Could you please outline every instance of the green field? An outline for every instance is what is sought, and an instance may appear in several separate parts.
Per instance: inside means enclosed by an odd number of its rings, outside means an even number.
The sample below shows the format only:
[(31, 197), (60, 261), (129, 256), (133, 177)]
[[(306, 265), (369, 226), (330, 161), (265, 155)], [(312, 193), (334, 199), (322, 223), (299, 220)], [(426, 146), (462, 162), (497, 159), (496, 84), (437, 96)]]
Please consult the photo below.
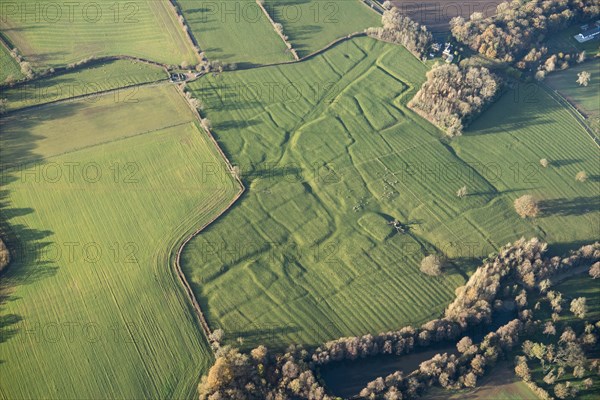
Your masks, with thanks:
[(285, 32), (300, 58), (321, 49), (335, 40), (355, 32), (360, 32), (369, 27), (381, 26), (381, 16), (372, 10), (359, 0), (311, 0), (307, 1), (289, 0), (266, 0), (265, 4), (274, 21), (282, 24)]
[(219, 165), (223, 162), (214, 145), (199, 128), (194, 115), (173, 85), (139, 89), (137, 102), (116, 102), (111, 95), (101, 97), (95, 102), (77, 101), (44, 106), (35, 112), (19, 112), (3, 118), (0, 139), (0, 159), (2, 163), (2, 227), (17, 255), (2, 280), (2, 317), (0, 349), (0, 393), (2, 398), (193, 398), (200, 374), (212, 363), (212, 355), (205, 338), (195, 319), (190, 303), (172, 270), (172, 255), (184, 238), (218, 214), (239, 190), (230, 176), (218, 180), (204, 173), (205, 165)]
[[(598, 211), (597, 200), (598, 181), (575, 183), (574, 174), (582, 168), (591, 176), (598, 176), (597, 149), (571, 116), (542, 94), (540, 103), (529, 105), (514, 103), (508, 92), (467, 135), (449, 145), (440, 140), (440, 132), (404, 106), (422, 82), (427, 68), (402, 48), (365, 38), (348, 41), (304, 63), (231, 73), (219, 78), (205, 77), (191, 86), (195, 94), (203, 100), (221, 146), (241, 168), (249, 192), (221, 219), (185, 248), (183, 266), (213, 327), (222, 326), (232, 340), (242, 336), (248, 345), (265, 342), (278, 346), (291, 342), (314, 344), (337, 337), (375, 332), (423, 322), (438, 316), (452, 298), (454, 289), (465, 281), (469, 267), (501, 245), (520, 237), (536, 235), (566, 247), (597, 238)], [(531, 222), (517, 217), (511, 203), (518, 194), (531, 191), (551, 201), (543, 216)], [(537, 183), (507, 181), (510, 167), (516, 162), (537, 163), (545, 155), (557, 165), (541, 172)], [(440, 278), (428, 278), (418, 271), (421, 258), (435, 247), (453, 258), (454, 265)], [(493, 180), (486, 171), (480, 171), (479, 163), (501, 163), (506, 180)], [(397, 218), (411, 226), (410, 234), (397, 234), (385, 222)], [(456, 198), (456, 190), (466, 183), (471, 194), (463, 200)], [(247, 82), (268, 82), (273, 90)], [(570, 144), (565, 148), (553, 143), (552, 138)], [(524, 119), (536, 120), (540, 119), (526, 129)]]
[(0, 84), (4, 83), (7, 79), (7, 78), (11, 77), (15, 80), (22, 78), (22, 76), (19, 65), (11, 55), (9, 51), (4, 46), (0, 44)]
[(167, 1), (147, 1), (135, 2), (123, 0), (107, 0), (58, 3), (50, 0), (43, 0), (33, 3), (28, 0), (19, 0), (6, 5), (0, 24), (2, 32), (27, 60), (37, 68), (63, 66), (93, 56), (105, 56), (126, 55), (149, 59), (158, 62), (178, 65), (184, 61), (194, 65), (198, 61), (190, 41), (177, 20), (176, 14)]
[[(167, 79), (167, 74), (163, 69), (153, 65), (126, 60), (117, 60), (94, 65), (84, 69), (73, 71), (64, 74), (46, 78), (14, 88), (3, 90), (1, 96), (8, 101), (7, 110), (13, 110), (47, 103), (73, 97), (91, 95), (99, 92)], [(136, 100), (139, 88), (127, 88), (112, 95), (115, 101), (131, 102)], [(99, 96), (93, 96), (86, 100), (91, 103), (97, 101)]]
[[(551, 74), (546, 78), (545, 82), (553, 89), (557, 91), (579, 110), (588, 118), (588, 122), (597, 134), (600, 134), (600, 59), (596, 58), (563, 71), (561, 71)], [(591, 75), (590, 83), (586, 86), (581, 86), (577, 83), (578, 73), (583, 71), (588, 71)]]
[(260, 8), (254, 0), (223, 0), (197, 3), (199, 2), (191, 0), (177, 0), (179, 5), (201, 49), (210, 60), (220, 60), (226, 63), (236, 63), (241, 67), (246, 67), (255, 64), (266, 64), (287, 61), (291, 61), (293, 57)]
[[(509, 91), (502, 97), (468, 129), (464, 135), (451, 143), (454, 152), (494, 185), (496, 198), (484, 208), (470, 210), (465, 216), (478, 229), (490, 232), (491, 237), (501, 237), (500, 243), (512, 242), (517, 235), (537, 236), (550, 243), (557, 254), (597, 239), (600, 233), (600, 200), (598, 196), (600, 188), (600, 165), (598, 161), (599, 149), (585, 131), (563, 106), (552, 98), (542, 87), (535, 84), (524, 84)], [(540, 201), (541, 215), (534, 220), (527, 222), (515, 219), (512, 204), (515, 198), (531, 193)], [(576, 182), (575, 175), (581, 170), (585, 170), (590, 178), (586, 183)], [(551, 164), (547, 169), (540, 167), (539, 160), (543, 158), (548, 159)]]

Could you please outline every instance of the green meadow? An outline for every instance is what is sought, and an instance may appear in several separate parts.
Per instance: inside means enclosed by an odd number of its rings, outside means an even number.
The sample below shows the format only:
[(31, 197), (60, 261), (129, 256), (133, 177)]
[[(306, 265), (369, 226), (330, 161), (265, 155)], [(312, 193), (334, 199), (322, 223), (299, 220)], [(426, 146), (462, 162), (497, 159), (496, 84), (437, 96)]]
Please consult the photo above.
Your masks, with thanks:
[(191, 43), (177, 19), (176, 15), (168, 1), (140, 1), (140, 2), (104, 0), (97, 1), (85, 0), (78, 2), (56, 2), (49, 0), (41, 0), (33, 3), (27, 0), (18, 0), (5, 5), (0, 23), (0, 28), (5, 36), (35, 68), (63, 66), (91, 57), (126, 55), (148, 59), (158, 62), (178, 65), (184, 62), (195, 64), (197, 60)]
[[(402, 48), (363, 37), (341, 43), (327, 52), (302, 63), (229, 73), (219, 77), (206, 77), (191, 85), (194, 94), (206, 104), (205, 113), (211, 120), (220, 145), (239, 167), (248, 191), (232, 209), (185, 248), (182, 265), (213, 328), (222, 327), (231, 341), (238, 340), (249, 347), (260, 342), (280, 347), (292, 342), (314, 345), (336, 337), (383, 331), (410, 324), (419, 324), (440, 314), (480, 259), (511, 240), (534, 235), (566, 248), (596, 238), (599, 214), (597, 204), (598, 181), (575, 182), (575, 172), (584, 168), (590, 176), (598, 176), (597, 149), (569, 113), (540, 90), (536, 103), (517, 103), (513, 92), (506, 93), (463, 137), (448, 143), (437, 129), (407, 109), (405, 104), (422, 84), (427, 67)], [(542, 217), (523, 221), (513, 210), (512, 202), (519, 195), (532, 192), (544, 200)], [(452, 262), (443, 277), (426, 277), (418, 270), (422, 256), (438, 250), (450, 256)], [(397, 218), (409, 227), (404, 235), (394, 230), (387, 222)], [(545, 156), (554, 163), (546, 171), (539, 168), (539, 159)], [(460, 200), (455, 192), (465, 184), (470, 195)], [(492, 162), (498, 165), (504, 175), (495, 177)], [(511, 178), (515, 162), (521, 168), (516, 179)], [(529, 180), (532, 166), (537, 181)]]
[(22, 76), (19, 65), (14, 58), (12, 58), (8, 49), (2, 45), (0, 45), (0, 84), (4, 83), (9, 77), (13, 78), (15, 80), (19, 80)]
[(302, 57), (321, 49), (335, 40), (355, 32), (362, 32), (365, 28), (381, 26), (381, 15), (372, 10), (359, 0), (313, 0), (309, 1), (287, 0), (265, 0), (265, 5), (273, 20), (283, 25), (284, 34), (288, 36), (290, 41), (300, 57)]
[[(95, 93), (167, 79), (167, 74), (162, 68), (149, 64), (127, 60), (117, 60), (97, 64), (83, 69), (71, 71), (67, 73), (46, 78), (12, 88), (8, 88), (2, 91), (2, 98), (7, 100), (6, 109), (11, 111), (27, 107), (36, 106), (69, 98), (81, 96), (91, 96), (85, 101), (96, 102), (100, 96)], [(140, 88), (127, 88), (112, 95), (115, 100), (125, 102), (134, 100)]]
[(225, 63), (237, 63), (241, 67), (250, 66), (256, 64), (267, 64), (294, 60), (292, 56), (255, 0), (224, 0), (205, 2), (199, 2), (191, 0), (178, 0), (177, 2), (191, 30), (201, 49), (210, 60), (219, 60)]
[(173, 270), (173, 255), (186, 237), (220, 213), (239, 189), (232, 178), (217, 180), (204, 172), (205, 165), (221, 165), (224, 161), (198, 123), (183, 97), (173, 86), (162, 86), (140, 89), (134, 101), (118, 102), (111, 95), (103, 96), (93, 103), (82, 100), (44, 106), (35, 112), (18, 112), (2, 119), (0, 139), (0, 158), (2, 162), (2, 230), (16, 257), (2, 278), (0, 362), (0, 392), (3, 398), (194, 398), (199, 376), (212, 364), (212, 354), (184, 291)]
[[(566, 70), (550, 74), (544, 82), (553, 89), (557, 91), (579, 110), (587, 117), (587, 121), (597, 134), (600, 134), (600, 59), (596, 58), (572, 67)], [(585, 70), (591, 75), (589, 84), (586, 86), (582, 86), (577, 83), (578, 74)]]

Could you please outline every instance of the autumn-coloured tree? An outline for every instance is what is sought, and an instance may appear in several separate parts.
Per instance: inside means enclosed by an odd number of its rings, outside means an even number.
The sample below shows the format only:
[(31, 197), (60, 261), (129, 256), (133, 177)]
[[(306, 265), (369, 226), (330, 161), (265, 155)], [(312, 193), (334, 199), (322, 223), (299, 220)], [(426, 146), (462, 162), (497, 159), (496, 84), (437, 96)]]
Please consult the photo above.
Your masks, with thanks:
[(581, 86), (585, 86), (584, 87), (588, 86), (589, 83), (591, 78), (591, 74), (590, 73), (586, 71), (583, 71), (577, 74), (578, 78), (576, 82)]
[(536, 217), (539, 213), (539, 208), (537, 200), (533, 196), (529, 195), (525, 195), (520, 197), (515, 200), (514, 205), (516, 211), (521, 218)]
[(584, 171), (579, 171), (576, 175), (575, 179), (579, 182), (583, 182), (587, 181), (588, 177), (587, 173)]
[(445, 263), (445, 260), (443, 256), (435, 255), (429, 255), (424, 258), (421, 263), (421, 271), (426, 274), (432, 276), (437, 276), (441, 274)]
[(574, 314), (579, 318), (584, 319), (586, 315), (587, 311), (587, 301), (586, 297), (580, 297), (573, 300), (572, 301), (570, 305), (570, 311)]
[(595, 262), (591, 267), (589, 271), (589, 275), (594, 279), (600, 278), (600, 262)]

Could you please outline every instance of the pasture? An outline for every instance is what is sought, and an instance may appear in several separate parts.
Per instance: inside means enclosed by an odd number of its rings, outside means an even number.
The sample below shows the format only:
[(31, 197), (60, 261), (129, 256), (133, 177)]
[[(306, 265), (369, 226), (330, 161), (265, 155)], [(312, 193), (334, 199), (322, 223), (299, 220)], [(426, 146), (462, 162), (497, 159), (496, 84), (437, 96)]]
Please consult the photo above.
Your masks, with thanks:
[[(74, 97), (92, 95), (100, 92), (167, 79), (167, 74), (162, 68), (149, 64), (127, 60), (117, 60), (92, 65), (84, 69), (80, 69), (27, 83), (13, 88), (8, 88), (2, 91), (2, 97), (7, 100), (6, 108), (10, 111), (26, 107), (35, 106)], [(129, 88), (113, 94), (113, 100), (126, 102), (135, 99), (139, 88)], [(97, 101), (98, 95), (87, 98), (88, 103)]]
[[(537, 236), (550, 243), (556, 253), (562, 253), (581, 244), (597, 239), (600, 233), (600, 201), (598, 194), (600, 187), (600, 166), (597, 161), (600, 151), (584, 129), (562, 104), (553, 99), (543, 87), (537, 84), (522, 84), (507, 92), (468, 129), (463, 136), (451, 142), (452, 149), (479, 174), (485, 176), (494, 187), (495, 199), (484, 208), (471, 210), (464, 215), (479, 229), (489, 231), (492, 237), (502, 237), (501, 243), (509, 242), (518, 235)], [(541, 215), (531, 221), (515, 220), (512, 206), (513, 200), (525, 194), (533, 194), (540, 202)], [(583, 169), (590, 178), (585, 182), (576, 182), (575, 175)], [(549, 160), (550, 166), (544, 169), (538, 161), (543, 158)]]
[(201, 49), (210, 60), (219, 60), (225, 63), (237, 63), (241, 68), (257, 64), (266, 64), (293, 60), (292, 56), (255, 0), (225, 0), (205, 2), (199, 2), (191, 0), (178, 0), (177, 2), (193, 34)]
[[(566, 70), (553, 73), (546, 78), (545, 82), (548, 86), (557, 91), (579, 110), (581, 113), (587, 117), (587, 121), (596, 133), (600, 136), (600, 59), (596, 58), (586, 62), (572, 67)], [(578, 74), (583, 71), (590, 72), (591, 76), (588, 86), (580, 86), (577, 82)]]
[(321, 49), (330, 43), (349, 34), (362, 31), (367, 28), (381, 26), (381, 16), (359, 0), (314, 0), (310, 1), (286, 0), (265, 0), (265, 6), (274, 21), (283, 25), (284, 34), (288, 36), (292, 45), (297, 51), (299, 56), (302, 57)]
[(86, 0), (74, 3), (60, 3), (49, 0), (42, 0), (32, 3), (27, 0), (19, 0), (3, 5), (0, 21), (0, 29), (9, 40), (35, 68), (63, 66), (91, 57), (126, 55), (153, 60), (161, 63), (178, 65), (185, 61), (191, 65), (198, 62), (190, 40), (177, 20), (175, 13), (168, 1), (145, 1), (139, 2), (104, 0), (98, 1)]
[(118, 102), (109, 94), (92, 103), (83, 100), (43, 106), (35, 112), (17, 112), (3, 118), (0, 139), (0, 159), (2, 163), (2, 227), (15, 251), (14, 261), (2, 278), (2, 318), (0, 350), (0, 392), (4, 398), (194, 398), (199, 377), (212, 362), (212, 354), (193, 313), (190, 303), (172, 269), (172, 255), (184, 238), (217, 215), (239, 190), (232, 177), (216, 180), (204, 173), (204, 165), (218, 165), (223, 162), (214, 145), (199, 127), (195, 116), (174, 86), (164, 85), (140, 90), (135, 101)]
[(19, 66), (15, 59), (11, 57), (9, 50), (0, 43), (0, 84), (3, 84), (10, 77), (15, 80), (21, 79), (22, 75)]
[[(230, 341), (238, 339), (247, 347), (263, 342), (277, 347), (292, 342), (314, 345), (336, 337), (382, 331), (410, 324), (416, 325), (438, 316), (454, 295), (453, 290), (464, 282), (471, 267), (498, 247), (522, 236), (538, 236), (564, 246), (597, 238), (597, 181), (574, 182), (575, 171), (585, 168), (591, 176), (599, 175), (598, 166), (592, 161), (598, 154), (583, 129), (578, 128), (569, 114), (542, 95), (543, 103), (526, 106), (510, 103), (511, 93), (502, 98), (467, 135), (448, 145), (439, 131), (404, 106), (422, 82), (427, 68), (401, 47), (381, 43), (366, 37), (341, 43), (327, 52), (302, 63), (229, 73), (218, 78), (206, 77), (190, 85), (195, 95), (206, 104), (205, 112), (212, 121), (219, 143), (239, 168), (249, 190), (230, 211), (185, 248), (182, 264), (212, 327), (223, 327)], [(544, 154), (556, 163), (534, 184), (508, 180), (510, 166), (517, 162), (537, 164)], [(511, 206), (516, 195), (531, 191), (544, 196), (544, 216), (533, 221), (519, 219)], [(453, 262), (442, 277), (427, 277), (418, 270), (422, 257), (436, 250), (446, 253)], [(478, 165), (499, 162), (506, 171), (505, 181), (496, 179)], [(407, 234), (398, 233), (386, 223), (396, 218), (410, 227)], [(460, 200), (455, 191), (466, 184), (470, 195)], [(526, 128), (524, 119), (540, 121)]]

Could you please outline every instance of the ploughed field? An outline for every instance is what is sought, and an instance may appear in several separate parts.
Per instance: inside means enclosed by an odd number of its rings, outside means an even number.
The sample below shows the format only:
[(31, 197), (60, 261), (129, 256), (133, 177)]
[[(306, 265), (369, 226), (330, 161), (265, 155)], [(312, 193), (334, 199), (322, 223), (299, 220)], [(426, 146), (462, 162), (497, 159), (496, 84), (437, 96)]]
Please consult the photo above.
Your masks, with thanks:
[(449, 34), (450, 30), (450, 20), (455, 17), (461, 16), (467, 19), (475, 12), (480, 12), (486, 17), (496, 14), (496, 8), (498, 4), (502, 3), (502, 0), (465, 0), (459, 1), (447, 0), (437, 1), (427, 0), (423, 1), (403, 0), (392, 0), (392, 3), (405, 14), (415, 21), (427, 26), (428, 30), (437, 35), (443, 40), (445, 38), (444, 34)]
[(212, 353), (191, 309), (190, 303), (172, 269), (173, 255), (184, 238), (217, 215), (239, 191), (232, 178), (216, 180), (202, 173), (205, 164), (218, 165), (224, 162), (176, 87), (163, 85), (138, 90), (133, 98), (117, 102), (112, 94), (100, 96), (93, 102), (82, 100), (43, 106), (38, 109), (14, 113), (1, 120), (0, 155), (2, 174), (2, 227), (16, 256), (2, 279), (2, 318), (0, 352), (0, 393), (7, 398), (193, 398), (199, 377), (212, 362)]
[[(404, 106), (423, 81), (427, 67), (402, 48), (366, 38), (356, 38), (302, 63), (229, 73), (216, 78), (208, 76), (190, 85), (195, 95), (203, 101), (220, 145), (238, 167), (249, 190), (228, 213), (185, 247), (182, 265), (213, 328), (223, 327), (229, 340), (247, 347), (260, 343), (281, 347), (291, 342), (315, 345), (332, 338), (382, 331), (427, 321), (439, 315), (453, 296), (454, 289), (465, 281), (469, 268), (496, 248), (521, 236), (540, 236), (561, 248), (598, 237), (598, 179), (575, 182), (576, 171), (586, 170), (589, 176), (598, 176), (597, 148), (571, 115), (536, 85), (534, 102), (509, 90), (464, 136), (447, 144), (439, 131)], [(449, 255), (453, 264), (440, 278), (427, 277), (418, 270), (422, 258), (436, 249)], [(542, 216), (534, 220), (521, 220), (513, 210), (513, 200), (527, 192), (544, 199)], [(398, 233), (386, 223), (396, 218), (407, 225), (407, 234)], [(470, 194), (459, 200), (455, 192), (465, 184)], [(542, 157), (553, 162), (547, 170), (538, 165)]]

